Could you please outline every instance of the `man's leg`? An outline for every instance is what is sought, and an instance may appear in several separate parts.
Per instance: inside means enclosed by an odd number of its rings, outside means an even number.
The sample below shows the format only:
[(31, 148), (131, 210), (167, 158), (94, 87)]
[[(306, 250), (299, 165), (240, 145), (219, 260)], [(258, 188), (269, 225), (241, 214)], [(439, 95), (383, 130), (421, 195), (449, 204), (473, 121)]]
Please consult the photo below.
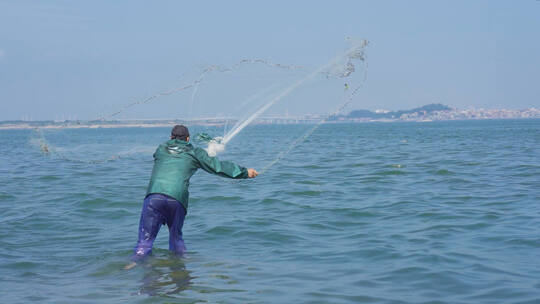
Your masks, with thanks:
[(167, 219), (167, 223), (169, 230), (169, 249), (173, 252), (178, 255), (182, 255), (186, 250), (186, 249), (182, 235), (182, 229), (186, 213), (186, 212), (182, 204), (177, 201), (172, 199), (168, 199), (169, 213), (169, 218)]
[(137, 244), (134, 250), (134, 255), (132, 259), (135, 261), (142, 259), (151, 253), (152, 249), (153, 243), (159, 231), (160, 227), (165, 221), (159, 210), (164, 203), (164, 196), (151, 194), (145, 198), (141, 214)]

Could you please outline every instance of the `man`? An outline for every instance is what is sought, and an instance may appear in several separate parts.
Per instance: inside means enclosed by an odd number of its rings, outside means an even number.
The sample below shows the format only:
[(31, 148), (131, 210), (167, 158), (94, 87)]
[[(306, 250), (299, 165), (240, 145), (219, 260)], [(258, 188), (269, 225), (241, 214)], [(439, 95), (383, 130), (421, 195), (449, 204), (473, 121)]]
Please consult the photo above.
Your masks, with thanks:
[(200, 168), (210, 173), (229, 178), (239, 179), (256, 177), (259, 173), (253, 169), (247, 169), (228, 161), (221, 161), (214, 157), (210, 157), (204, 149), (192, 146), (189, 142), (189, 129), (182, 125), (175, 125), (171, 132), (171, 139), (159, 146), (154, 154), (154, 165), (151, 178), (144, 201), (140, 221), (138, 235), (138, 241), (134, 251), (133, 263), (129, 264), (126, 269), (133, 267), (137, 261), (151, 253), (153, 243), (162, 224), (167, 224), (169, 231), (169, 250), (180, 255), (186, 250), (182, 236), (182, 228), (188, 205), (188, 190), (190, 177)]

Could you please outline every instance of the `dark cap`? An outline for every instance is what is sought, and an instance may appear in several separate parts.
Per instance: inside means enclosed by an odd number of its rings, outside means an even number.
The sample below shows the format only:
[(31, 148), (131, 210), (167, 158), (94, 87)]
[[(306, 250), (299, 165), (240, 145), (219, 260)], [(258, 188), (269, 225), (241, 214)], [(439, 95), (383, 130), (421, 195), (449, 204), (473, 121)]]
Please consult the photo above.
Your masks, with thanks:
[(189, 135), (189, 131), (188, 128), (183, 125), (178, 125), (174, 126), (171, 132), (171, 138), (175, 139), (186, 140)]

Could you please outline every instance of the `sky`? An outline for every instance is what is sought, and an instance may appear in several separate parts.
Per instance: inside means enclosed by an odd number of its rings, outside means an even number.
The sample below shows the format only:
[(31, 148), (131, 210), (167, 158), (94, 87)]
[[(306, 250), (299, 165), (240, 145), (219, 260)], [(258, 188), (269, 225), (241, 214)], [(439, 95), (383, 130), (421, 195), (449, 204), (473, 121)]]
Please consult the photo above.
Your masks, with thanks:
[[(213, 64), (227, 66), (245, 58), (259, 58), (278, 63), (294, 64), (316, 69), (347, 48), (346, 37), (367, 38), (367, 78), (347, 109), (385, 109), (392, 110), (407, 109), (431, 103), (440, 103), (459, 108), (497, 108), (522, 109), (540, 106), (540, 0), (502, 1), (190, 1), (58, 1), (0, 0), (0, 120), (94, 119), (122, 108), (128, 104), (195, 80), (201, 68)], [(114, 118), (178, 118), (228, 115), (226, 109), (235, 108), (245, 96), (262, 90), (279, 92), (300, 74), (293, 72), (286, 74), (273, 73), (267, 84), (253, 84), (250, 79), (262, 78), (267, 71), (261, 68), (244, 73), (244, 80), (233, 81), (237, 75), (215, 77), (204, 81), (195, 93), (191, 90), (128, 109)], [(325, 113), (338, 104), (343, 84), (333, 90), (333, 84), (319, 81), (307, 84), (295, 94), (284, 99), (278, 112), (290, 110), (292, 114)], [(197, 98), (196, 106), (190, 103)]]

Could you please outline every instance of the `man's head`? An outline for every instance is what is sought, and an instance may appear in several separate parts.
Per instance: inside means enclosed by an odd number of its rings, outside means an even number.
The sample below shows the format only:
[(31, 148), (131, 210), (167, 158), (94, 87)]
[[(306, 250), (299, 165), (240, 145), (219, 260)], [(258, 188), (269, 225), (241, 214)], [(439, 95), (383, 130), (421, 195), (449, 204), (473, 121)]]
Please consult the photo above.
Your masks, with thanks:
[(177, 139), (185, 141), (188, 141), (189, 137), (189, 132), (188, 128), (183, 125), (177, 125), (175, 126), (174, 126), (171, 132), (171, 139)]

